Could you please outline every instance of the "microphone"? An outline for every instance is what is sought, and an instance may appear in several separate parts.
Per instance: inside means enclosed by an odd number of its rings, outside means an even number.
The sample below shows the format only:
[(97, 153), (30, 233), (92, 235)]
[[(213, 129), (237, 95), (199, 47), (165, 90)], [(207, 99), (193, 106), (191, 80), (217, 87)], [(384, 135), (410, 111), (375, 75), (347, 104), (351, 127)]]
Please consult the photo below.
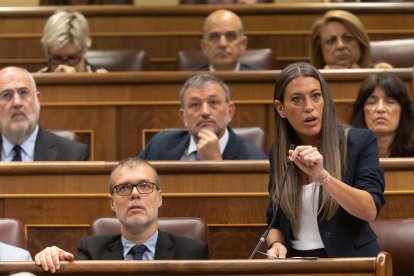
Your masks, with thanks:
[[(275, 206), (274, 207), (274, 214), (271, 221), (263, 234), (260, 238), (259, 241), (250, 256), (249, 259), (254, 259), (257, 253), (263, 244), (275, 221), (277, 212), (280, 204), (281, 196), (282, 196), (286, 181), (287, 175), (288, 172), (291, 164), (291, 160), (289, 159), (288, 159), (286, 168), (282, 182), (281, 192), (280, 193), (277, 201)], [(295, 146), (294, 144), (290, 144), (289, 150), (294, 150)]]

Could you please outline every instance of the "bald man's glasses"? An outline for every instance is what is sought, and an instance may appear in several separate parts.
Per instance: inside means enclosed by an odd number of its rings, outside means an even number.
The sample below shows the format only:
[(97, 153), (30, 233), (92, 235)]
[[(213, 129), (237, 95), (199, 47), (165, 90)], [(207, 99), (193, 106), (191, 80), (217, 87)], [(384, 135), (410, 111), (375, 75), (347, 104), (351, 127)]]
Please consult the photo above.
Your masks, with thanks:
[(224, 36), (228, 42), (232, 42), (238, 39), (239, 38), (239, 34), (237, 32), (233, 31), (229, 31), (224, 33), (216, 32), (212, 32), (208, 34), (208, 40), (211, 42), (215, 43), (219, 41), (220, 41), (221, 37)]

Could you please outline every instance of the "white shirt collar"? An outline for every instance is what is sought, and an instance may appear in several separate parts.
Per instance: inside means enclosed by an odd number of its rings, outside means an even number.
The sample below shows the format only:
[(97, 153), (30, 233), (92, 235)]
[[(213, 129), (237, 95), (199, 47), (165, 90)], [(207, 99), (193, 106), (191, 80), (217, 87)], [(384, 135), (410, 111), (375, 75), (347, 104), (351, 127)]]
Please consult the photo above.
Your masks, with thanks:
[[(22, 149), (21, 153), (22, 157), (22, 161), (29, 162), (34, 161), (34, 153), (37, 136), (39, 130), (39, 126), (37, 124), (35, 128), (35, 129), (29, 137), (24, 143), (20, 145)], [(12, 144), (2, 133), (3, 147), (1, 153), (1, 160), (4, 161), (11, 161), (13, 158), (14, 154), (13, 147), (16, 145)]]
[[(156, 245), (157, 240), (159, 235), (159, 231), (156, 231), (154, 234), (143, 243), (148, 249), (143, 255), (143, 260), (154, 260)], [(125, 260), (132, 260), (132, 257), (129, 253), (130, 249), (136, 244), (128, 240), (122, 235), (121, 237), (121, 241), (123, 246), (124, 251), (123, 254)]]

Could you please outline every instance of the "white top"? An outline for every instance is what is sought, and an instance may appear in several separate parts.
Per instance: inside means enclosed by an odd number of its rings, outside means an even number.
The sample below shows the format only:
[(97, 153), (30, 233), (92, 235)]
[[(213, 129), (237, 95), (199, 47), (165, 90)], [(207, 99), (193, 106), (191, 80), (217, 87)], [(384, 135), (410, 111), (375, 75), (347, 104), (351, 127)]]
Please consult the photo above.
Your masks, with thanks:
[(299, 232), (293, 235), (295, 237), (292, 241), (292, 247), (297, 250), (310, 250), (324, 248), (324, 246), (321, 239), (317, 222), (318, 203), (319, 193), (319, 186), (316, 186), (315, 182), (311, 183), (303, 186), (302, 200), (302, 204), (300, 212), (300, 223)]

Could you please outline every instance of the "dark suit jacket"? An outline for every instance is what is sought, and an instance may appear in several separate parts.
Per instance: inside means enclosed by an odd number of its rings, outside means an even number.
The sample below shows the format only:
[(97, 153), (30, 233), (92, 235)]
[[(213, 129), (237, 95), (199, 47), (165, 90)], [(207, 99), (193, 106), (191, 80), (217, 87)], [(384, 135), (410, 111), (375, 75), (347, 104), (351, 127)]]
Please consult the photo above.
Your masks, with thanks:
[[(366, 191), (370, 193), (376, 205), (378, 212), (382, 207), (384, 203), (383, 193), (385, 184), (383, 172), (379, 164), (378, 149), (376, 137), (372, 131), (365, 129), (360, 129), (352, 128), (348, 134), (348, 161), (346, 171), (342, 171), (342, 181), (353, 187)], [(371, 228), (368, 222), (355, 217), (339, 206), (337, 211), (330, 221), (322, 221), (320, 216), (318, 216), (318, 224), (320, 235), (328, 257), (363, 257), (376, 256), (379, 251), (379, 246), (376, 240), (376, 235)], [(286, 246), (288, 250), (288, 256), (290, 257), (291, 244), (290, 242), (293, 238), (291, 226), (289, 221), (279, 207), (274, 227), (281, 230), (285, 238)], [(271, 153), (270, 160), (271, 164), (270, 167), (269, 192), (272, 186), (274, 172), (273, 169), (275, 159)], [(273, 216), (272, 204), (270, 202), (267, 212), (267, 223), (269, 224)], [(323, 186), (320, 186), (320, 192), (319, 205), (321, 200)]]
[[(168, 260), (191, 259), (208, 259), (208, 247), (199, 241), (174, 235), (166, 232), (159, 231), (158, 240), (157, 238), (154, 260)], [(123, 246), (121, 240), (121, 235), (113, 235), (111, 236), (90, 236), (82, 238), (79, 245), (78, 250), (77, 260), (124, 260), (123, 253)]]
[[(194, 69), (191, 70), (196, 71), (208, 71), (210, 70), (209, 66), (210, 66), (209, 64), (205, 64), (203, 65), (192, 68)], [(240, 71), (251, 70), (257, 70), (257, 68), (244, 64), (240, 64)]]
[[(146, 147), (139, 155), (140, 158), (147, 160), (179, 160), (190, 143), (190, 135), (188, 131), (182, 130), (177, 131), (163, 131), (151, 139)], [(252, 144), (243, 139), (237, 135), (229, 127), (229, 139), (222, 156), (223, 160), (262, 160), (267, 159), (263, 152)]]
[[(39, 129), (35, 144), (34, 161), (85, 161), (90, 160), (90, 154), (88, 146), (84, 144), (61, 137), (43, 129), (39, 127)], [(2, 147), (2, 139), (0, 135), (0, 150)]]

